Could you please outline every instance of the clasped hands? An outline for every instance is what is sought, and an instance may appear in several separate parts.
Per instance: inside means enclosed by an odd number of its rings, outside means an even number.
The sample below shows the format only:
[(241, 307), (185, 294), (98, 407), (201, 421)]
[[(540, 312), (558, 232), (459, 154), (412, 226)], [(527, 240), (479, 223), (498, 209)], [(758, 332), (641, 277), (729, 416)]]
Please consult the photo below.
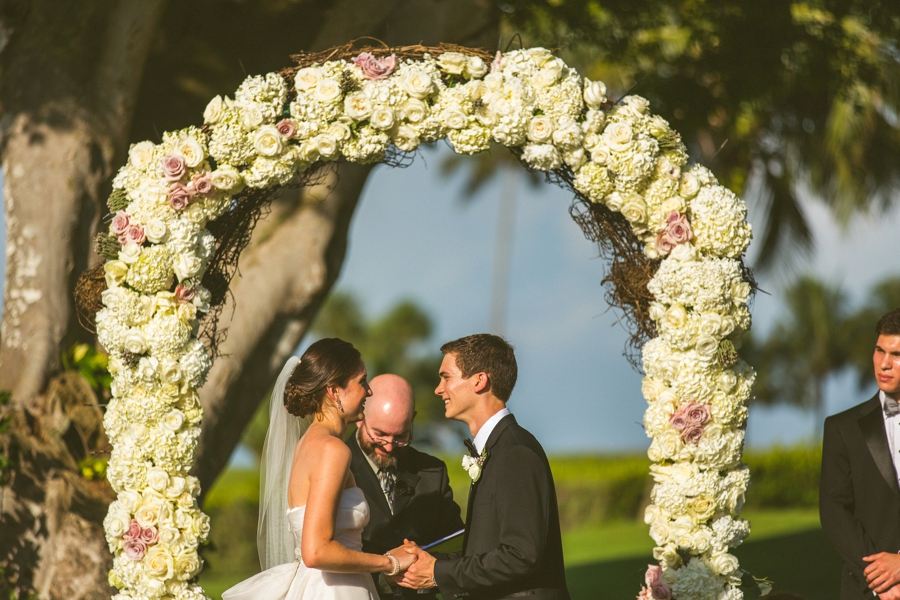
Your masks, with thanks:
[(424, 589), (436, 587), (434, 580), (434, 566), (436, 558), (424, 550), (415, 543), (405, 539), (403, 544), (389, 552), (400, 561), (401, 571), (397, 575), (386, 578), (394, 584), (413, 589)]
[(869, 563), (864, 572), (869, 588), (878, 594), (878, 598), (882, 600), (900, 600), (900, 554), (882, 552), (862, 558)]

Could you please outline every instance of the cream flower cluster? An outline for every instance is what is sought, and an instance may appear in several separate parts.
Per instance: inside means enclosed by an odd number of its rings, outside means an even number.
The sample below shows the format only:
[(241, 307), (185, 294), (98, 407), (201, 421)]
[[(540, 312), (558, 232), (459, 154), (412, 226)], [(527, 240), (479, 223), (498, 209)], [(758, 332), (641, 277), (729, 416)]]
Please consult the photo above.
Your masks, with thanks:
[(110, 205), (114, 213), (105, 245), (118, 253), (105, 264), (107, 287), (96, 321), (98, 338), (109, 353), (114, 383), (105, 422), (113, 447), (108, 476), (118, 496), (105, 521), (108, 543), (115, 556), (110, 578), (121, 599), (206, 597), (193, 580), (202, 567), (196, 549), (207, 537), (209, 522), (197, 507), (198, 481), (188, 475), (196, 447), (202, 413), (197, 394), (211, 365), (208, 353), (197, 337), (197, 316), (209, 309), (210, 294), (200, 282), (217, 243), (205, 225), (233, 208), (235, 197), (244, 187), (263, 189), (283, 185), (315, 164), (343, 159), (360, 163), (382, 162), (390, 146), (411, 153), (421, 144), (446, 139), (457, 153), (474, 154), (498, 144), (515, 149), (528, 167), (537, 170), (571, 169), (577, 191), (625, 217), (644, 246), (647, 256), (662, 262), (649, 288), (655, 299), (650, 312), (660, 335), (644, 346), (644, 394), (649, 404), (645, 418), (656, 485), (647, 515), (661, 567), (648, 575), (649, 590), (676, 598), (739, 599), (740, 568), (728, 550), (746, 538), (748, 525), (737, 518), (749, 477), (740, 457), (753, 371), (736, 357), (737, 342), (751, 324), (747, 304), (751, 291), (738, 262), (752, 237), (743, 202), (719, 184), (706, 168), (688, 165), (688, 155), (678, 135), (637, 96), (611, 103), (604, 83), (586, 80), (546, 49), (536, 48), (500, 54), (491, 62), (455, 51), (413, 60), (361, 54), (353, 60), (335, 60), (299, 69), (291, 82), (274, 73), (246, 78), (232, 98), (215, 97), (204, 111), (204, 126), (165, 134), (161, 143), (142, 142), (131, 147), (128, 161), (115, 178)]

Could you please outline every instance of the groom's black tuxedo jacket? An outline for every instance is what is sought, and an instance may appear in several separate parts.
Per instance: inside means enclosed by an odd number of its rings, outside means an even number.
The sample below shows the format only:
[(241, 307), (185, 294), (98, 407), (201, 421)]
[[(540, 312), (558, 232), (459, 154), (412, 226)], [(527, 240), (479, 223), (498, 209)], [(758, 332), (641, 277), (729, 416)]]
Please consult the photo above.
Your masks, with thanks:
[(820, 496), (820, 517), (823, 529), (844, 561), (841, 589), (841, 600), (870, 600), (874, 597), (868, 586), (863, 572), (867, 564), (861, 557), (881, 552), (895, 553), (900, 551), (900, 490), (888, 443), (880, 399), (877, 395), (872, 399), (826, 419), (824, 427)]
[(439, 555), (434, 569), (435, 579), (445, 600), (464, 597), (474, 600), (498, 600), (508, 598), (528, 597), (533, 600), (570, 600), (566, 584), (556, 492), (548, 460), (541, 446), (533, 436), (518, 424), (511, 414), (499, 421), (486, 442), (487, 456), (480, 478), (472, 486), (469, 494), (464, 548), (461, 554)]
[[(360, 448), (355, 433), (346, 442), (351, 450), (351, 471), (357, 484), (363, 491), (369, 506), (370, 519), (362, 534), (363, 551), (380, 554), (402, 545), (405, 538), (423, 545), (437, 540), (463, 528), (460, 507), (454, 502), (446, 466), (440, 459), (408, 447), (397, 453), (397, 477), (394, 500), (395, 511), (392, 515), (377, 476)], [(430, 597), (426, 595), (417, 595), (415, 590), (405, 590), (403, 595), (421, 599)]]

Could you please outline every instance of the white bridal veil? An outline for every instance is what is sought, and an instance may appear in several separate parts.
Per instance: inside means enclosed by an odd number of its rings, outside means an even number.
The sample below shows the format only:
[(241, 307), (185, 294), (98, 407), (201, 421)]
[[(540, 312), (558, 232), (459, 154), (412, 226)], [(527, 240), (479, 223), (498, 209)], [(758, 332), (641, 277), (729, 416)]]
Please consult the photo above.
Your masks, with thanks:
[(262, 452), (260, 488), (260, 507), (257, 537), (260, 565), (263, 570), (294, 561), (294, 538), (289, 529), (287, 518), (288, 505), (287, 490), (296, 445), (310, 424), (309, 419), (300, 419), (288, 413), (285, 407), (283, 398), (286, 385), (295, 368), (301, 360), (293, 355), (286, 363), (276, 381), (270, 400), (270, 421)]

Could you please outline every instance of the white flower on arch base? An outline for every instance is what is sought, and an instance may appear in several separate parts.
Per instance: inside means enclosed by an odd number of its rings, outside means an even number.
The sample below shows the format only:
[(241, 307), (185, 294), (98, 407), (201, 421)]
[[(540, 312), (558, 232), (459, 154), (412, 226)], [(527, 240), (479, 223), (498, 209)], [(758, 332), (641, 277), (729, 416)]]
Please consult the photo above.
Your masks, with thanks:
[(659, 335), (643, 346), (645, 427), (652, 440), (648, 453), (655, 484), (646, 516), (660, 566), (649, 571), (641, 597), (726, 600), (741, 598), (739, 562), (728, 552), (749, 534), (749, 525), (738, 518), (750, 475), (740, 459), (754, 370), (738, 359), (734, 344), (750, 326), (749, 289), (740, 260), (752, 237), (744, 203), (700, 166), (690, 166), (681, 138), (636, 95), (611, 104), (604, 84), (586, 80), (546, 49), (536, 48), (499, 54), (492, 63), (460, 52), (424, 53), (413, 59), (361, 54), (353, 60), (335, 60), (300, 68), (291, 82), (274, 73), (247, 78), (232, 98), (214, 97), (204, 113), (205, 127), (165, 133), (161, 144), (136, 143), (114, 181), (115, 214), (108, 233), (122, 248), (105, 266), (107, 289), (96, 317), (97, 337), (109, 353), (113, 395), (104, 421), (113, 449), (107, 473), (117, 496), (104, 523), (114, 563), (109, 582), (120, 590), (117, 599), (206, 598), (194, 579), (202, 567), (196, 548), (208, 538), (209, 520), (197, 507), (198, 481), (187, 474), (194, 458), (202, 412), (196, 391), (204, 382), (212, 361), (197, 335), (197, 318), (209, 309), (210, 294), (200, 283), (216, 244), (206, 225), (229, 211), (242, 188), (274, 188), (325, 161), (381, 162), (391, 145), (404, 152), (444, 138), (457, 153), (475, 154), (497, 143), (516, 150), (529, 168), (546, 171), (568, 166), (578, 193), (625, 216), (649, 258), (662, 261), (648, 288), (655, 299), (649, 310)]

